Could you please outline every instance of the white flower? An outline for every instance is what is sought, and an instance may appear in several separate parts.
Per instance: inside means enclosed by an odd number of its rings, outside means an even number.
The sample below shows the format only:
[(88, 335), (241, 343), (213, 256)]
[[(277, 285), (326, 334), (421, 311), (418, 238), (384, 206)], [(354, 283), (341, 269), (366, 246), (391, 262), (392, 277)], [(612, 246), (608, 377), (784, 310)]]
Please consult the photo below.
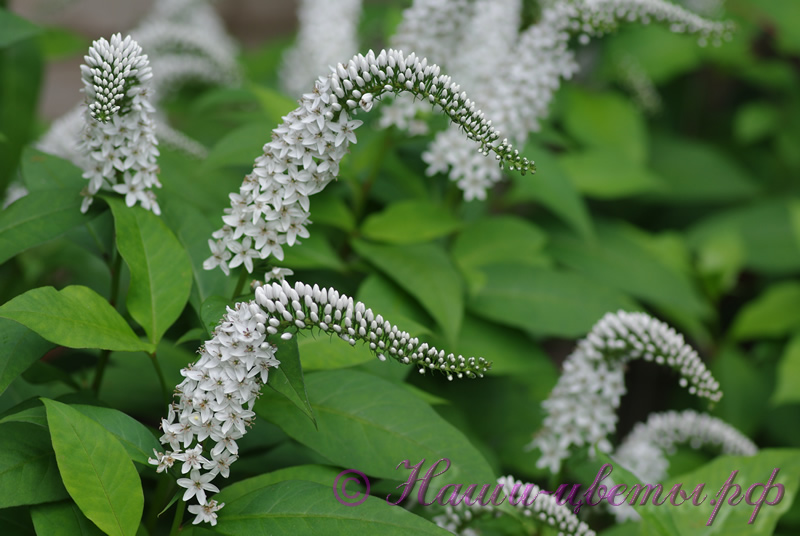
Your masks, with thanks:
[(177, 480), (178, 485), (187, 489), (182, 498), (183, 501), (187, 501), (196, 496), (199, 503), (202, 505), (206, 504), (206, 491), (219, 492), (219, 488), (209, 482), (215, 477), (213, 473), (201, 474), (199, 470), (195, 469), (191, 471), (189, 478), (182, 478)]
[(188, 507), (188, 511), (193, 514), (196, 514), (196, 517), (191, 524), (198, 524), (202, 522), (207, 522), (214, 526), (217, 524), (217, 511), (224, 507), (225, 503), (218, 504), (216, 500), (210, 500), (207, 504), (191, 505)]
[(625, 391), (624, 380), (624, 366), (628, 361), (639, 358), (668, 366), (681, 374), (681, 386), (688, 387), (689, 393), (717, 402), (722, 396), (719, 386), (694, 350), (684, 342), (684, 338), (664, 323), (642, 313), (619, 312), (607, 314), (595, 325), (585, 339), (579, 341), (576, 350), (564, 361), (562, 374), (548, 399), (541, 403), (546, 415), (542, 428), (528, 447), (539, 448), (542, 454), (537, 463), (537, 467), (546, 467), (552, 472), (556, 472), (564, 459), (568, 459), (572, 448), (588, 445), (592, 456), (595, 449), (610, 453), (611, 445), (607, 437), (615, 431), (617, 419), (616, 410)]
[[(497, 162), (524, 173), (533, 170), (531, 162), (520, 156), (506, 140), (501, 140), (491, 123), (449, 76), (440, 74), (439, 68), (412, 54), (406, 56), (392, 49), (355, 56), (345, 64), (338, 64), (328, 76), (319, 78), (311, 92), (304, 95), (298, 108), (285, 116), (283, 123), (273, 130), (272, 139), (263, 146), (263, 154), (255, 160), (253, 172), (247, 175), (238, 193), (230, 193), (231, 204), (222, 218), (225, 226), (211, 235), (225, 244), (225, 248), (235, 254), (226, 267), (233, 268), (243, 264), (250, 273), (253, 269), (251, 243), (244, 247), (245, 241), (255, 238), (255, 248), (263, 260), (273, 255), (280, 261), (283, 257), (282, 244), (292, 246), (298, 239), (309, 237), (309, 196), (321, 191), (338, 173), (339, 163), (352, 143), (357, 143), (355, 131), (363, 122), (352, 117), (358, 112), (370, 109), (382, 94), (408, 92), (431, 104), (441, 107), (454, 123), (462, 128), (456, 134), (471, 140), (470, 166), (476, 159), (497, 169)], [(214, 249), (214, 255), (204, 264), (209, 267), (224, 266), (219, 249)], [(492, 161), (484, 157), (495, 152), (496, 159)], [(476, 196), (483, 192), (475, 189)]]

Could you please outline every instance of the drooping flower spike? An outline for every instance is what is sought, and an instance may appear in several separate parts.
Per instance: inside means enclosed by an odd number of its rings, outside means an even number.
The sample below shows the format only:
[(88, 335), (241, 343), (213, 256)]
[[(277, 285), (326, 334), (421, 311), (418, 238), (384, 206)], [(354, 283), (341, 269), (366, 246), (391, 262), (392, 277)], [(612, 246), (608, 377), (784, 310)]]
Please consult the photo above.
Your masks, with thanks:
[(492, 151), (501, 165), (524, 173), (533, 171), (533, 162), (523, 157), (493, 128), (492, 124), (449, 76), (441, 74), (438, 66), (429, 64), (412, 53), (406, 57), (402, 52), (390, 49), (353, 57), (347, 64), (339, 64), (329, 76), (318, 79), (312, 92), (304, 95), (298, 108), (284, 117), (284, 123), (272, 131), (272, 140), (263, 146), (263, 154), (256, 159), (253, 171), (247, 175), (238, 193), (230, 193), (231, 207), (225, 209), (224, 226), (212, 235), (218, 241), (211, 245), (213, 255), (203, 264), (206, 269), (221, 268), (224, 272), (243, 264), (250, 273), (253, 269), (253, 259), (274, 256), (279, 260), (283, 259), (282, 245), (292, 246), (298, 238), (308, 237), (309, 196), (319, 192), (338, 175), (339, 165), (350, 144), (356, 142), (355, 130), (363, 123), (351, 117), (360, 110), (369, 111), (382, 94), (408, 92), (441, 109), (462, 130), (462, 135), (476, 143), (473, 149), (486, 156)]
[(156, 162), (158, 152), (153, 119), (154, 109), (150, 101), (150, 82), (152, 74), (148, 59), (137, 42), (128, 36), (123, 39), (121, 34), (114, 34), (109, 41), (102, 38), (92, 43), (81, 69), (85, 95), (84, 128), (79, 149), (83, 156), (84, 178), (89, 180), (81, 210), (86, 213), (96, 193), (102, 189), (115, 191), (124, 195), (127, 206), (139, 204), (157, 214), (161, 213), (152, 188), (161, 186), (157, 178), (158, 168)]
[(326, 71), (344, 58), (350, 57), (358, 51), (357, 29), (362, 7), (362, 0), (339, 0), (335, 2), (328, 0), (300, 0), (298, 11), (299, 27), (296, 42), (285, 54), (280, 74), (282, 86), (291, 95), (301, 94), (312, 86), (319, 74)]
[[(519, 1), (516, 15), (501, 15), (503, 9), (514, 8), (509, 0), (491, 2), (456, 0), (416, 0), (404, 13), (392, 46), (411, 46), (442, 66), (458, 79), (477, 104), (512, 143), (523, 146), (530, 132), (537, 131), (562, 80), (570, 79), (579, 69), (570, 41), (576, 35), (581, 43), (614, 30), (622, 23), (647, 23), (654, 21), (668, 25), (672, 31), (699, 34), (701, 42), (719, 42), (731, 33), (730, 23), (710, 21), (665, 0), (547, 0), (541, 3), (542, 10), (536, 23), (519, 31)], [(429, 165), (428, 175), (446, 171), (464, 192), (465, 199), (484, 199), (488, 189), (502, 177), (497, 168), (475, 158), (467, 144), (452, 127), (438, 133), (423, 157)], [(392, 124), (413, 133), (424, 132), (424, 125), (415, 117), (421, 107), (407, 99), (399, 99), (384, 109), (381, 126)], [(463, 77), (460, 65), (479, 65), (489, 62), (492, 76), (484, 80)], [(484, 40), (475, 40), (471, 25), (481, 26), (481, 33), (495, 37), (483, 48), (469, 45), (484, 44)], [(435, 15), (448, 13), (459, 5), (462, 18), (453, 22)], [(498, 50), (504, 37), (509, 38), (504, 50)]]
[[(176, 387), (177, 402), (170, 406), (167, 418), (162, 420), (161, 428), (164, 433), (160, 441), (170, 449), (149, 460), (161, 473), (181, 461), (181, 473), (190, 475), (177, 481), (185, 489), (184, 501), (196, 496), (199, 505), (189, 509), (197, 514), (200, 521), (216, 522), (216, 511), (223, 506), (208, 500), (206, 493), (219, 491), (212, 481), (217, 474), (228, 477), (230, 465), (237, 459), (239, 441), (256, 416), (252, 409), (262, 387), (268, 380), (270, 369), (280, 366), (274, 347), (266, 340), (269, 335), (277, 335), (288, 340), (299, 329), (316, 329), (341, 338), (353, 345), (362, 340), (381, 361), (389, 357), (401, 363), (414, 366), (421, 373), (437, 370), (447, 375), (448, 379), (482, 377), (491, 364), (482, 358), (456, 356), (434, 348), (394, 326), (363, 304), (331, 288), (323, 289), (298, 282), (293, 286), (282, 280), (255, 288), (255, 299), (229, 308), (214, 332), (214, 336), (201, 347), (199, 360), (181, 371), (185, 379)], [(281, 278), (286, 272), (279, 271), (268, 275)]]
[(541, 403), (546, 415), (542, 429), (537, 433), (529, 447), (539, 449), (542, 454), (536, 465), (556, 473), (573, 448), (587, 446), (592, 454), (595, 449), (609, 454), (613, 448), (607, 437), (615, 431), (617, 421), (616, 410), (625, 391), (624, 378), (624, 365), (631, 360), (642, 359), (670, 367), (681, 375), (680, 385), (687, 388), (691, 394), (716, 402), (723, 396), (719, 386), (696, 352), (668, 325), (643, 313), (607, 313), (578, 344), (574, 352), (565, 359), (562, 373), (549, 398)]
[[(558, 530), (558, 534), (565, 536), (595, 536), (595, 532), (564, 504), (558, 504), (558, 500), (555, 496), (548, 494), (543, 494), (539, 486), (530, 483), (526, 484), (516, 479), (512, 476), (498, 478), (498, 484), (503, 487), (503, 492), (509, 503), (516, 507), (523, 516), (537, 520), (541, 524), (548, 525)], [(478, 502), (472, 505), (466, 505), (462, 500), (455, 507), (448, 503), (443, 514), (434, 516), (433, 521), (439, 526), (455, 534), (466, 536), (473, 536), (479, 533), (472, 530), (470, 526), (471, 522), (478, 517), (492, 515), (501, 515), (490, 502), (485, 507)]]
[[(710, 415), (689, 410), (681, 412), (670, 411), (650, 415), (646, 422), (637, 424), (612, 455), (614, 460), (632, 472), (644, 483), (660, 483), (666, 478), (669, 465), (667, 455), (674, 453), (677, 446), (687, 444), (694, 449), (709, 447), (719, 450), (723, 454), (752, 456), (758, 452), (758, 448), (750, 439), (726, 422)], [(619, 507), (610, 508), (618, 522), (640, 518), (633, 507), (624, 503)]]

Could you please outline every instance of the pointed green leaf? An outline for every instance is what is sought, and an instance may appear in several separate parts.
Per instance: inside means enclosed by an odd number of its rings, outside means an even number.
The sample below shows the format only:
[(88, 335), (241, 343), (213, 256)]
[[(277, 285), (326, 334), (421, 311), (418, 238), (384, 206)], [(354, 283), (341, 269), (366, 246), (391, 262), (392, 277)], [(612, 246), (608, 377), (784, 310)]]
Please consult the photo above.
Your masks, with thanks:
[(131, 280), (126, 301), (129, 313), (144, 329), (153, 345), (157, 345), (163, 335), (181, 314), (188, 300), (192, 284), (192, 267), (188, 256), (178, 240), (158, 216), (140, 206), (128, 207), (119, 199), (106, 197), (114, 217), (117, 248), (131, 270)]
[(143, 465), (149, 466), (148, 458), (153, 456), (153, 449), (160, 449), (160, 444), (150, 430), (137, 420), (116, 409), (85, 405), (73, 405), (72, 407), (102, 425), (105, 429), (113, 434), (126, 451), (132, 460)]
[(29, 191), (34, 191), (56, 189), (72, 189), (77, 192), (85, 186), (87, 181), (82, 176), (83, 171), (72, 163), (64, 159), (38, 150), (32, 147), (26, 147), (21, 157), (21, 170), (23, 182)]
[(499, 264), (484, 267), (483, 270), (487, 277), (486, 284), (474, 295), (469, 303), (469, 310), (479, 316), (511, 326), (518, 327), (537, 334), (567, 337), (578, 337), (586, 334), (605, 313), (620, 310), (640, 310), (638, 306), (623, 294), (597, 284), (575, 273), (532, 268), (513, 264)]
[(284, 468), (240, 481), (226, 487), (213, 497), (218, 501), (227, 503), (240, 498), (248, 494), (274, 484), (288, 480), (298, 480), (314, 482), (324, 485), (331, 485), (341, 470), (330, 466), (307, 464)]
[(800, 283), (793, 281), (785, 281), (771, 286), (762, 294), (755, 299), (747, 303), (740, 311), (735, 319), (731, 328), (731, 335), (738, 340), (768, 337), (781, 337), (800, 329), (800, 310), (797, 306), (800, 301)]
[[(413, 465), (425, 458), (424, 470), (442, 458), (448, 458), (451, 463), (450, 469), (437, 478), (437, 486), (457, 482), (492, 483), (496, 478), (486, 460), (461, 432), (442, 418), (425, 402), (401, 386), (367, 373), (347, 369), (341, 370), (312, 372), (306, 375), (305, 382), (318, 424), (318, 430), (286, 399), (265, 390), (254, 407), (257, 415), (277, 425), (293, 438), (316, 451), (337, 465), (362, 471), (368, 475), (402, 481), (408, 479), (409, 469), (394, 469), (405, 459)], [(443, 461), (439, 469), (445, 468)]]
[(25, 19), (18, 16), (4, 8), (0, 8), (0, 49), (17, 42), (30, 37), (40, 32), (41, 28)]
[(276, 357), (281, 363), (279, 367), (270, 371), (267, 385), (283, 396), (298, 408), (316, 425), (316, 419), (311, 405), (308, 398), (298, 349), (297, 338), (293, 337), (287, 341), (276, 336), (270, 337), (270, 342), (276, 346)]
[(114, 436), (101, 425), (68, 405), (44, 398), (51, 438), (61, 476), (70, 495), (87, 518), (109, 535), (136, 535), (143, 511), (144, 499), (140, 480), (135, 468), (124, 448)]
[(426, 310), (437, 322), (451, 345), (456, 340), (460, 329), (464, 309), (462, 279), (444, 251), (434, 244), (421, 244), (397, 246), (382, 246), (356, 240), (352, 244), (357, 253), (380, 269), (402, 288), (417, 299)]
[(11, 382), (20, 374), (52, 348), (53, 344), (40, 337), (34, 332), (19, 323), (6, 319), (0, 319), (0, 394), (2, 394)]
[(353, 366), (376, 359), (375, 354), (369, 350), (367, 345), (357, 343), (354, 347), (337, 336), (314, 333), (310, 331), (300, 331), (296, 336), (298, 349), (303, 369), (307, 371), (343, 368)]
[(46, 428), (34, 424), (18, 422), (0, 423), (0, 509), (19, 505), (36, 504), (64, 499), (67, 494), (58, 472), (56, 461)]
[(781, 358), (776, 375), (777, 383), (771, 399), (772, 404), (776, 405), (785, 404), (795, 404), (800, 402), (800, 391), (797, 387), (797, 381), (800, 376), (800, 335), (796, 335), (787, 345)]
[(384, 500), (368, 495), (364, 503), (352, 508), (338, 503), (330, 487), (313, 482), (291, 480), (278, 483), (252, 492), (228, 503), (220, 512), (216, 533), (237, 536), (244, 534), (262, 534), (267, 526), (269, 534), (277, 536), (293, 536), (297, 534), (317, 534), (349, 536), (355, 534), (379, 534), (383, 536), (431, 535), (446, 536), (449, 532), (403, 508), (391, 505)]
[(409, 200), (391, 204), (381, 212), (375, 213), (366, 218), (361, 228), (361, 234), (368, 239), (391, 244), (408, 244), (424, 242), (450, 234), (461, 226), (461, 222), (449, 213), (444, 208), (429, 201)]
[(80, 224), (89, 222), (95, 215), (80, 213), (81, 197), (75, 188), (62, 188), (49, 190), (35, 191), (16, 201), (0, 212), (0, 264), (21, 252), (32, 247), (58, 237)]
[(660, 178), (650, 171), (642, 164), (631, 161), (623, 155), (612, 150), (600, 149), (588, 149), (588, 150), (566, 153), (559, 158), (559, 162), (578, 191), (590, 197), (602, 199), (615, 199), (662, 190), (664, 186)]
[(0, 307), (0, 317), (10, 319), (24, 325), (53, 343), (72, 348), (96, 348), (121, 351), (152, 351), (153, 347), (149, 344), (140, 340), (121, 316), (107, 301), (89, 288), (81, 286), (70, 286), (58, 291), (51, 287), (42, 287), (31, 290), (11, 300)]

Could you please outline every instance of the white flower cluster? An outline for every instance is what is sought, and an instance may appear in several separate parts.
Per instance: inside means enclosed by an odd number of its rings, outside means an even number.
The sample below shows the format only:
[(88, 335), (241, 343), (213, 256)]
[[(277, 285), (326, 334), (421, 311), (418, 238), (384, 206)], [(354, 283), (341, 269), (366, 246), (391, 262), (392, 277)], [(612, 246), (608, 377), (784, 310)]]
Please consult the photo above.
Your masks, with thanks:
[(358, 49), (357, 28), (361, 12), (362, 0), (341, 0), (334, 2), (327, 0), (301, 0), (298, 12), (299, 29), (295, 45), (286, 51), (280, 73), (282, 86), (291, 95), (301, 94), (312, 85), (321, 72), (325, 72), (332, 66), (356, 53)]
[(84, 177), (90, 181), (80, 210), (86, 213), (93, 200), (93, 196), (102, 189), (112, 190), (125, 195), (126, 205), (130, 207), (138, 203), (157, 214), (161, 212), (151, 188), (161, 186), (157, 179), (158, 167), (156, 163), (158, 152), (152, 116), (155, 110), (150, 102), (150, 80), (152, 75), (147, 56), (143, 54), (140, 45), (129, 36), (122, 38), (121, 34), (114, 34), (109, 42), (102, 38), (93, 42), (85, 59), (86, 64), (81, 66), (82, 80), (86, 96), (84, 117), (85, 124), (79, 149), (84, 156)]
[(441, 107), (449, 118), (461, 128), (461, 135), (473, 141), (472, 150), (485, 156), (492, 151), (500, 163), (523, 173), (533, 170), (533, 163), (520, 156), (506, 140), (498, 141), (500, 136), (492, 124), (449, 76), (440, 74), (440, 68), (416, 57), (391, 49), (375, 55), (371, 50), (366, 56), (359, 54), (345, 64), (338, 64), (330, 75), (318, 79), (312, 92), (303, 95), (300, 106), (283, 118), (284, 122), (272, 132), (272, 140), (263, 146), (263, 154), (256, 159), (253, 171), (246, 176), (238, 193), (230, 193), (231, 207), (225, 209), (224, 226), (211, 235), (218, 241), (211, 243), (212, 256), (204, 262), (204, 268), (212, 269), (218, 266), (227, 274), (229, 270), (243, 264), (249, 273), (253, 271), (253, 259), (273, 257), (283, 260), (282, 245), (292, 246), (298, 238), (308, 237), (309, 196), (321, 191), (338, 173), (340, 161), (348, 151), (349, 144), (356, 142), (355, 130), (363, 123), (351, 117), (359, 110), (369, 111), (384, 93), (409, 92), (433, 105)]
[(648, 75), (641, 64), (636, 59), (629, 55), (625, 55), (618, 63), (617, 68), (621, 84), (626, 87), (631, 94), (635, 103), (644, 112), (651, 115), (659, 112), (662, 105), (661, 97), (653, 81)]
[[(205, 521), (216, 522), (216, 511), (224, 505), (207, 501), (206, 493), (219, 491), (212, 481), (218, 474), (228, 478), (230, 465), (237, 459), (239, 440), (254, 419), (253, 405), (269, 376), (269, 369), (279, 365), (274, 348), (267, 340), (267, 336), (280, 334), (282, 339), (290, 339), (294, 330), (315, 328), (340, 337), (353, 345), (360, 339), (383, 361), (387, 355), (401, 363), (416, 366), (420, 373), (437, 370), (447, 375), (448, 379), (483, 376), (491, 364), (481, 358), (456, 356), (422, 343), (374, 313), (363, 304), (331, 288), (323, 289), (298, 282), (293, 286), (283, 280), (256, 287), (254, 300), (229, 308), (214, 332), (213, 338), (201, 347), (199, 360), (181, 371), (185, 379), (176, 387), (178, 402), (170, 406), (167, 418), (162, 420), (160, 441), (171, 449), (150, 459), (160, 473), (182, 461), (181, 473), (190, 475), (177, 481), (180, 486), (187, 488), (183, 496), (185, 502), (196, 496), (199, 504), (189, 509), (198, 515), (196, 522)], [(286, 271), (273, 272), (267, 276), (283, 277)], [(214, 446), (204, 445), (210, 439)]]
[[(589, 39), (615, 29), (620, 22), (649, 22), (653, 20), (668, 24), (672, 30), (699, 34), (702, 41), (717, 40), (729, 33), (731, 25), (706, 20), (665, 0), (548, 0), (542, 3), (542, 10), (537, 23), (520, 30), (519, 18), (520, 2), (473, 0), (473, 9), (461, 9), (462, 16), (472, 17), (469, 21), (458, 20), (452, 23), (434, 15), (424, 20), (425, 14), (446, 13), (464, 0), (417, 0), (404, 13), (395, 41), (412, 50), (442, 50), (441, 55), (427, 54), (458, 76), (477, 104), (514, 143), (523, 145), (530, 132), (538, 130), (540, 121), (546, 117), (550, 103), (562, 80), (571, 78), (579, 68), (569, 44), (572, 35), (579, 35), (580, 42), (587, 43)], [(484, 199), (489, 188), (502, 177), (496, 168), (474, 159), (455, 130), (451, 128), (437, 134), (424, 157), (430, 174), (449, 171), (449, 176), (464, 191), (465, 199)], [(419, 109), (406, 101), (395, 102), (386, 112), (380, 123), (384, 126), (392, 124), (419, 132), (423, 130), (414, 119)], [(462, 78), (460, 64), (469, 70), (470, 66), (491, 65), (491, 76), (480, 79)], [(509, 15), (509, 8), (517, 12)], [(483, 72), (475, 67), (473, 72)]]
[[(581, 521), (567, 506), (558, 504), (557, 498), (548, 494), (540, 494), (541, 490), (536, 484), (525, 484), (511, 476), (498, 478), (498, 484), (502, 484), (505, 495), (525, 517), (536, 518), (541, 522), (557, 529), (560, 536), (595, 536), (595, 532), (585, 523)], [(496, 511), (490, 503), (483, 507), (479, 503), (469, 506), (461, 502), (456, 507), (446, 504), (444, 513), (433, 518), (434, 522), (440, 527), (453, 533), (463, 536), (477, 536), (480, 534), (468, 526), (475, 517)], [(532, 502), (529, 506), (525, 504)]]
[[(156, 109), (154, 119), (161, 143), (200, 158), (207, 156), (207, 148), (169, 125), (164, 114), (159, 111), (159, 101), (190, 81), (216, 85), (231, 85), (238, 82), (239, 74), (236, 60), (237, 48), (235, 42), (227, 33), (209, 0), (159, 0), (154, 3), (152, 10), (138, 26), (131, 31), (131, 35), (147, 53), (153, 74), (151, 81), (151, 101)], [(84, 124), (82, 106), (77, 106), (54, 122), (37, 144), (40, 150), (68, 159), (80, 167), (90, 165), (77, 149)]]
[[(724, 454), (753, 456), (758, 452), (758, 447), (748, 438), (736, 429), (720, 419), (690, 410), (679, 412), (672, 411), (650, 415), (645, 423), (638, 423), (616, 450), (613, 456), (614, 460), (632, 472), (645, 483), (659, 483), (666, 477), (669, 464), (666, 456), (675, 452), (677, 445), (687, 444), (694, 449), (710, 446), (719, 450)], [(619, 522), (631, 519), (639, 519), (639, 516), (629, 504), (623, 504), (620, 508), (614, 507), (612, 511)]]
[(668, 325), (643, 313), (620, 312), (606, 314), (578, 344), (576, 350), (564, 361), (562, 374), (548, 399), (541, 404), (546, 414), (542, 428), (528, 447), (540, 449), (542, 455), (536, 465), (556, 472), (574, 447), (588, 446), (592, 455), (595, 449), (608, 453), (613, 449), (607, 437), (616, 430), (617, 419), (616, 410), (625, 391), (624, 378), (624, 365), (634, 359), (642, 359), (672, 368), (681, 374), (680, 385), (688, 388), (690, 393), (717, 402), (722, 396), (719, 386), (696, 352)]

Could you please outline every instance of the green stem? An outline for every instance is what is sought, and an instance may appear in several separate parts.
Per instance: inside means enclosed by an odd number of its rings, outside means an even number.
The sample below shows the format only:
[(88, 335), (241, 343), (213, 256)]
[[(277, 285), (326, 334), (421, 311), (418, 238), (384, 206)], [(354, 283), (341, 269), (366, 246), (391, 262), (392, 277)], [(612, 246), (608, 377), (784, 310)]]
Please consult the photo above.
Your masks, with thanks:
[(92, 389), (97, 397), (98, 396), (105, 369), (108, 363), (110, 354), (110, 350), (103, 350), (100, 355), (96, 368), (95, 376), (92, 385)]
[(166, 404), (169, 405), (171, 401), (170, 391), (168, 387), (162, 370), (158, 361), (157, 356), (154, 351), (150, 356), (152, 362), (157, 374), (162, 391), (163, 396)]
[[(119, 253), (115, 253), (114, 259), (110, 267), (111, 281), (110, 295), (109, 302), (115, 308), (119, 292), (119, 284), (122, 258)], [(105, 369), (108, 363), (110, 354), (110, 350), (103, 350), (100, 355), (96, 368), (95, 376), (92, 385), (92, 389), (97, 396), (102, 382)]]
[(242, 292), (248, 273), (245, 269), (241, 269), (239, 278), (237, 284), (233, 293), (232, 300), (235, 300)]
[(185, 502), (180, 499), (177, 501), (177, 505), (175, 515), (172, 526), (170, 531), (169, 536), (177, 536), (178, 532), (179, 532), (183, 516), (185, 506)]

